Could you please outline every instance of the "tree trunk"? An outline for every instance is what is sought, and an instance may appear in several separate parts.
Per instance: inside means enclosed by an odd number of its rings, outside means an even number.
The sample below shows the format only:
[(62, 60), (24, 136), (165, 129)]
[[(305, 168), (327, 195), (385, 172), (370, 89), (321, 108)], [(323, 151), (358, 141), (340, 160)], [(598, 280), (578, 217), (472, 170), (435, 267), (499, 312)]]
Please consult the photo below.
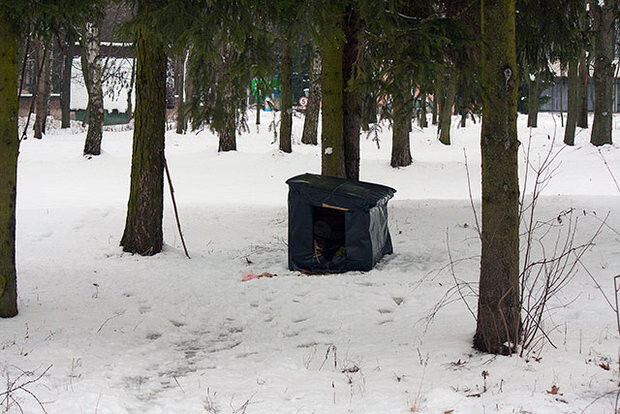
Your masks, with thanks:
[[(321, 143), (322, 147), (321, 170), (323, 175), (345, 177), (343, 131), (343, 42), (335, 35), (333, 38), (323, 42), (321, 46), (321, 52), (323, 61), (322, 74), (322, 93), (323, 97)], [(334, 25), (342, 26), (342, 16), (334, 16)]]
[(227, 98), (225, 105), (226, 111), (226, 121), (223, 130), (218, 132), (219, 139), (219, 143), (218, 152), (236, 151), (236, 121), (235, 117), (236, 111), (232, 102), (232, 96)]
[(580, 97), (581, 97), (580, 107), (578, 113), (577, 126), (581, 128), (588, 128), (588, 115), (589, 111), (588, 104), (588, 90), (589, 68), (589, 57), (584, 53), (579, 63), (579, 75), (580, 83), (582, 90)]
[(345, 174), (346, 178), (359, 181), (360, 155), (361, 110), (361, 108), (359, 92), (354, 87), (358, 69), (360, 52), (361, 34), (363, 30), (363, 24), (357, 11), (353, 6), (348, 6), (344, 18), (344, 32), (346, 40), (343, 46), (343, 136), (345, 160)]
[(422, 129), (428, 127), (427, 116), (427, 109), (426, 92), (421, 86), (418, 95), (418, 99), (420, 107), (419, 113), (418, 124)]
[(70, 128), (70, 108), (71, 86), (72, 65), (73, 57), (73, 49), (74, 39), (70, 34), (66, 34), (65, 39), (62, 71), (60, 99), (61, 107), (61, 128), (63, 129)]
[[(163, 159), (166, 116), (166, 54), (163, 42), (149, 30), (138, 26), (136, 46), (137, 61), (135, 126), (133, 140), (130, 192), (125, 230), (120, 244), (124, 251), (146, 255), (153, 255), (161, 251), (163, 244), (162, 220), (163, 214), (163, 174), (164, 168)], [(138, 14), (148, 18), (148, 3), (139, 3)]]
[(93, 156), (100, 155), (101, 151), (101, 146), (104, 116), (102, 82), (102, 69), (100, 49), (100, 29), (101, 21), (86, 23), (82, 42), (82, 50), (81, 59), (88, 96), (88, 129), (83, 152), (85, 156)]
[(478, 305), (477, 327), (473, 347), (484, 352), (506, 354), (512, 352), (520, 340), (519, 259), (519, 216), (518, 212), (519, 194), (518, 171), (518, 146), (516, 122), (517, 114), (517, 74), (515, 36), (515, 0), (501, 0), (487, 2), (483, 0), (482, 15), (482, 58), (483, 120), (481, 140), (482, 170), (482, 221), (481, 244), (482, 249)]
[(398, 92), (394, 93), (392, 98), (393, 106), (392, 146), (391, 159), (391, 166), (395, 168), (408, 166), (412, 164), (412, 160), (410, 148), (410, 138), (409, 134), (411, 129), (412, 109), (411, 103), (412, 99), (409, 87), (405, 84)]
[(310, 83), (309, 99), (307, 107), (306, 107), (303, 131), (301, 142), (305, 144), (317, 145), (318, 127), (319, 115), (321, 100), (321, 68), (322, 66), (320, 50), (317, 46), (314, 51), (314, 56), (312, 64)]
[(571, 146), (575, 145), (575, 134), (578, 115), (579, 105), (581, 98), (580, 93), (581, 95), (582, 90), (578, 73), (578, 67), (579, 63), (576, 59), (570, 61), (568, 65), (568, 105), (566, 125), (564, 137), (564, 144)]
[(439, 115), (439, 134), (440, 132), (439, 141), (445, 145), (450, 145), (451, 143), (450, 131), (451, 127), (452, 109), (454, 103), (456, 92), (456, 77), (451, 72), (450, 74), (444, 75), (442, 81), (439, 85), (438, 91), (439, 97), (438, 103)]
[(186, 129), (184, 99), (184, 90), (185, 68), (185, 53), (182, 54), (184, 55), (175, 57), (175, 76), (177, 93), (176, 112), (176, 134), (184, 134)]
[(537, 119), (539, 106), (540, 82), (540, 74), (536, 74), (536, 78), (533, 80), (528, 76), (527, 81), (529, 86), (528, 97), (528, 117), (527, 126), (530, 128), (537, 128)]
[(594, 117), (590, 141), (594, 146), (600, 146), (612, 143), (613, 93), (613, 82), (614, 82), (612, 61), (614, 56), (614, 2), (607, 2), (605, 6), (600, 6), (598, 1), (590, 0), (590, 7), (592, 11), (594, 23), (594, 68), (593, 81), (595, 92)]
[(50, 87), (50, 68), (51, 58), (50, 60), (52, 42), (45, 43), (37, 38), (35, 51), (36, 55), (36, 67), (41, 68), (40, 76), (37, 82), (37, 89), (35, 97), (35, 111), (34, 134), (34, 138), (41, 139), (45, 130), (45, 126), (49, 107)]
[(291, 41), (287, 34), (282, 40), (282, 58), (280, 74), (281, 76), (281, 99), (280, 114), (281, 112), (280, 126), (279, 149), (283, 152), (288, 153), (292, 152), (292, 68), (292, 58)]
[(437, 91), (435, 91), (434, 96), (433, 94), (431, 113), (432, 111), (432, 118), (431, 122), (433, 126), (438, 124), (438, 108), (437, 99), (438, 101)]
[(0, 157), (0, 318), (12, 317), (18, 314), (17, 301), (16, 264), (15, 257), (16, 196), (17, 180), (17, 166), (19, 145), (18, 134), (18, 72), (17, 55), (19, 35), (16, 28), (0, 8)]

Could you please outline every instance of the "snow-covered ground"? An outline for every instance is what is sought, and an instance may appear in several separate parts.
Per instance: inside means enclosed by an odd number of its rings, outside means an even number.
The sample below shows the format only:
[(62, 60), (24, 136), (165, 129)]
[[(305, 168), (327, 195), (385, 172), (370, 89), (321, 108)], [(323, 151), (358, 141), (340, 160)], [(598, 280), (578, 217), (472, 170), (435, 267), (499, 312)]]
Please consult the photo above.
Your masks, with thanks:
[[(453, 146), (438, 144), (433, 128), (411, 132), (413, 165), (403, 169), (389, 168), (390, 130), (386, 125), (380, 135), (380, 150), (372, 140), (362, 137), (361, 178), (398, 189), (388, 208), (394, 251), (371, 271), (323, 276), (307, 276), (287, 270), (287, 178), (302, 172), (320, 172), (319, 149), (299, 144), (302, 118), (295, 118), (293, 154), (280, 153), (267, 126), (273, 114), (264, 113), (261, 131), (239, 136), (237, 153), (217, 154), (217, 138), (210, 133), (179, 135), (168, 132), (166, 148), (183, 229), (192, 260), (183, 255), (168, 194), (164, 221), (165, 251), (151, 258), (122, 253), (118, 245), (124, 227), (131, 154), (131, 131), (105, 132), (102, 156), (87, 160), (81, 156), (85, 134), (53, 130), (41, 140), (28, 139), (22, 143), (19, 166), (17, 252), (20, 315), (0, 322), (0, 375), (0, 401), (9, 387), (14, 389), (0, 411), (31, 413), (42, 412), (38, 399), (49, 413), (473, 413), (613, 413), (619, 386), (619, 339), (614, 312), (581, 265), (575, 278), (552, 300), (543, 324), (554, 345), (536, 346), (527, 357), (490, 356), (471, 349), (475, 321), (454, 290), (455, 279), (477, 285), (479, 248), (464, 159), (467, 155), (474, 205), (480, 213), (480, 124), (453, 129)], [(588, 144), (589, 130), (579, 131), (576, 147), (562, 149), (560, 117), (541, 113), (540, 128), (532, 131), (531, 163), (537, 165), (549, 149), (559, 151), (557, 168), (538, 202), (537, 220), (553, 219), (572, 206), (579, 217), (576, 241), (587, 240), (610, 213), (594, 245), (581, 260), (614, 305), (613, 276), (620, 274), (620, 192), (614, 180), (620, 180), (620, 145), (596, 149)], [(273, 278), (241, 282), (243, 272), (278, 274)], [(518, 122), (524, 150), (530, 133), (522, 116)], [(475, 308), (476, 298), (464, 287), (467, 302)], [(567, 232), (567, 219), (555, 225)], [(614, 141), (620, 142), (620, 129), (614, 129)], [(454, 276), (449, 270), (449, 252), (454, 264)], [(433, 311), (452, 292), (437, 313)]]

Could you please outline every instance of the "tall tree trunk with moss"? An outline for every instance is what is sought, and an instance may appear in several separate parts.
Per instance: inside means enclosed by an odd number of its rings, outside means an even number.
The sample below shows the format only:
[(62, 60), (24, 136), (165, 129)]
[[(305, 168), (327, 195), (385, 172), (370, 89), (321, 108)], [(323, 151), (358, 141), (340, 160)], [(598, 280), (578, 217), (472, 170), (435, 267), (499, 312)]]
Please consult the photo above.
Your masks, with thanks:
[(321, 102), (321, 68), (322, 66), (320, 50), (318, 47), (315, 47), (311, 71), (309, 97), (305, 113), (305, 117), (301, 142), (305, 144), (316, 145), (318, 144), (318, 125)]
[(357, 76), (361, 43), (361, 37), (363, 30), (363, 25), (358, 12), (354, 7), (349, 5), (346, 9), (344, 17), (344, 32), (346, 40), (343, 46), (343, 134), (345, 161), (345, 174), (346, 178), (359, 181), (360, 153), (361, 113), (361, 107), (360, 96), (355, 84)]
[(515, 0), (482, 0), (482, 49), (483, 121), (481, 139), (482, 177), (482, 201), (481, 260), (477, 324), (473, 347), (484, 352), (504, 354), (512, 352), (520, 338), (519, 249), (519, 219), (518, 144), (516, 123), (517, 115), (517, 74), (515, 36)]
[(0, 318), (14, 317), (18, 313), (17, 302), (17, 278), (15, 254), (16, 207), (17, 167), (19, 145), (18, 134), (18, 73), (17, 54), (19, 37), (16, 27), (0, 8)]
[(578, 73), (578, 67), (579, 63), (577, 59), (569, 61), (568, 68), (568, 105), (566, 125), (564, 137), (564, 144), (571, 146), (575, 145), (575, 135), (579, 108), (579, 104), (581, 100), (581, 96), (582, 89)]
[(83, 152), (85, 156), (93, 156), (100, 155), (103, 130), (104, 114), (103, 101), (102, 78), (103, 74), (100, 49), (100, 28), (102, 21), (87, 22), (84, 28), (84, 34), (81, 40), (82, 51), (81, 56), (82, 67), (88, 95), (88, 129)]
[(37, 88), (35, 96), (35, 107), (34, 138), (41, 139), (45, 129), (46, 121), (49, 108), (50, 86), (50, 73), (51, 51), (52, 45), (51, 41), (44, 41), (37, 38), (35, 50), (36, 58), (36, 67), (40, 72), (39, 77), (36, 83)]
[(292, 76), (292, 43), (289, 34), (285, 34), (282, 40), (282, 57), (280, 74), (281, 76), (281, 101), (280, 114), (281, 112), (280, 126), (279, 149), (283, 152), (288, 153), (292, 152)]
[(412, 164), (412, 160), (410, 148), (410, 135), (412, 115), (412, 97), (409, 86), (405, 83), (400, 90), (392, 94), (393, 112), (392, 139), (391, 166), (395, 168), (408, 166)]
[(450, 134), (451, 126), (452, 110), (454, 103), (456, 92), (456, 76), (452, 73), (444, 75), (441, 81), (438, 85), (438, 89), (437, 94), (439, 95), (438, 99), (439, 121), (439, 140), (443, 145), (451, 145), (451, 139)]
[(537, 128), (537, 121), (539, 106), (540, 82), (540, 75), (538, 72), (533, 80), (528, 76), (527, 82), (529, 87), (528, 94), (528, 117), (527, 126), (530, 128)]
[[(330, 39), (322, 40), (321, 51), (323, 61), (322, 74), (322, 89), (323, 103), (322, 107), (321, 156), (321, 171), (322, 175), (345, 177), (343, 130), (343, 43), (336, 34)], [(333, 27), (342, 27), (342, 17), (338, 15), (333, 15)]]
[(588, 93), (589, 71), (589, 58), (584, 52), (579, 62), (578, 74), (582, 90), (580, 96), (581, 100), (578, 113), (577, 126), (581, 128), (588, 128), (588, 115), (589, 111), (588, 104)]
[(73, 58), (73, 45), (74, 41), (73, 36), (67, 33), (64, 38), (64, 46), (63, 61), (61, 83), (60, 99), (61, 109), (61, 128), (63, 129), (70, 128), (70, 109), (71, 87), (72, 64)]
[(183, 54), (175, 58), (175, 83), (177, 95), (176, 108), (176, 134), (184, 134), (186, 130), (185, 112), (184, 103), (185, 90), (184, 86), (185, 74), (185, 52)]
[[(137, 56), (135, 128), (134, 128), (130, 191), (125, 230), (120, 244), (124, 251), (146, 255), (153, 255), (161, 251), (163, 244), (163, 234), (162, 227), (163, 205), (164, 140), (166, 117), (166, 53), (164, 45), (159, 37), (141, 25), (137, 30), (136, 50)], [(150, 3), (140, 2), (138, 9), (138, 16), (148, 17)]]
[(590, 9), (593, 16), (594, 26), (594, 67), (593, 82), (595, 90), (594, 115), (590, 141), (594, 146), (600, 146), (612, 143), (613, 96), (613, 66), (615, 33), (614, 28), (614, 2), (607, 2), (602, 7), (598, 1), (590, 0)]

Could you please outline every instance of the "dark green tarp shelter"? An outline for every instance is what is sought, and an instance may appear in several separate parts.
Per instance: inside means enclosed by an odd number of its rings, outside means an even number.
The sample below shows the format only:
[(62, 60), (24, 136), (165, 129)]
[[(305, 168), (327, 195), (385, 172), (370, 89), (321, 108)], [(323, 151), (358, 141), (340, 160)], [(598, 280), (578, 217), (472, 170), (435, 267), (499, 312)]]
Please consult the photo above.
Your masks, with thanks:
[(331, 273), (351, 271), (369, 271), (384, 255), (393, 253), (392, 243), (388, 227), (388, 216), (387, 203), (397, 191), (392, 188), (377, 184), (306, 173), (291, 178), (285, 182), (289, 185), (288, 205), (289, 209), (289, 233), (288, 237), (289, 269), (318, 273)]

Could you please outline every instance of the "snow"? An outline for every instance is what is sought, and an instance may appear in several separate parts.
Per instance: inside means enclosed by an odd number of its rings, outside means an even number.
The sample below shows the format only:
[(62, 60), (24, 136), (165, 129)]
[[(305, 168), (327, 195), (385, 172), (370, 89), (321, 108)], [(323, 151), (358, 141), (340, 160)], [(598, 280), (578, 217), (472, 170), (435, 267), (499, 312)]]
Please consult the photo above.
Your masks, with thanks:
[[(19, 169), (17, 243), (19, 316), (0, 321), (0, 374), (17, 385), (36, 380), (11, 394), (27, 413), (43, 412), (35, 399), (42, 401), (47, 413), (409, 413), (484, 413), (612, 413), (618, 389), (619, 345), (615, 314), (583, 268), (552, 302), (544, 324), (556, 348), (548, 344), (523, 358), (486, 355), (471, 349), (475, 321), (460, 298), (453, 296), (433, 315), (434, 308), (454, 287), (449, 255), (453, 258), (455, 278), (477, 285), (479, 248), (465, 165), (466, 156), (475, 208), (480, 212), (480, 124), (453, 129), (453, 146), (439, 144), (434, 127), (411, 132), (413, 166), (393, 170), (389, 165), (391, 131), (384, 124), (379, 145), (362, 136), (361, 178), (398, 189), (388, 208), (394, 251), (370, 272), (308, 277), (287, 269), (287, 178), (304, 172), (320, 172), (320, 148), (299, 144), (303, 119), (295, 117), (293, 154), (280, 153), (267, 124), (275, 113), (264, 113), (262, 129), (239, 137), (237, 152), (217, 154), (217, 138), (207, 131), (184, 135), (167, 132), (166, 151), (191, 261), (183, 253), (167, 193), (164, 222), (165, 252), (149, 258), (126, 254), (117, 246), (123, 232), (129, 187), (132, 132), (111, 127), (104, 134), (102, 155), (88, 160), (81, 156), (86, 132), (76, 126), (71, 133), (54, 128), (41, 140), (22, 141)], [(564, 148), (561, 142), (563, 132), (558, 115), (540, 114), (539, 129), (527, 130), (523, 116), (518, 121), (523, 150), (532, 134), (531, 163), (537, 165), (549, 149), (559, 152), (557, 169), (538, 202), (537, 219), (546, 220), (573, 206), (581, 215), (576, 240), (587, 240), (609, 212), (605, 227), (582, 261), (614, 303), (613, 278), (620, 270), (620, 193), (613, 179), (620, 180), (620, 150), (617, 144), (596, 149), (588, 144), (589, 130), (579, 130), (575, 148)], [(241, 282), (243, 272), (273, 272), (277, 277)], [(466, 291), (466, 300), (475, 310), (476, 298)], [(0, 384), (0, 401), (7, 386)], [(13, 403), (8, 412), (20, 412)]]

